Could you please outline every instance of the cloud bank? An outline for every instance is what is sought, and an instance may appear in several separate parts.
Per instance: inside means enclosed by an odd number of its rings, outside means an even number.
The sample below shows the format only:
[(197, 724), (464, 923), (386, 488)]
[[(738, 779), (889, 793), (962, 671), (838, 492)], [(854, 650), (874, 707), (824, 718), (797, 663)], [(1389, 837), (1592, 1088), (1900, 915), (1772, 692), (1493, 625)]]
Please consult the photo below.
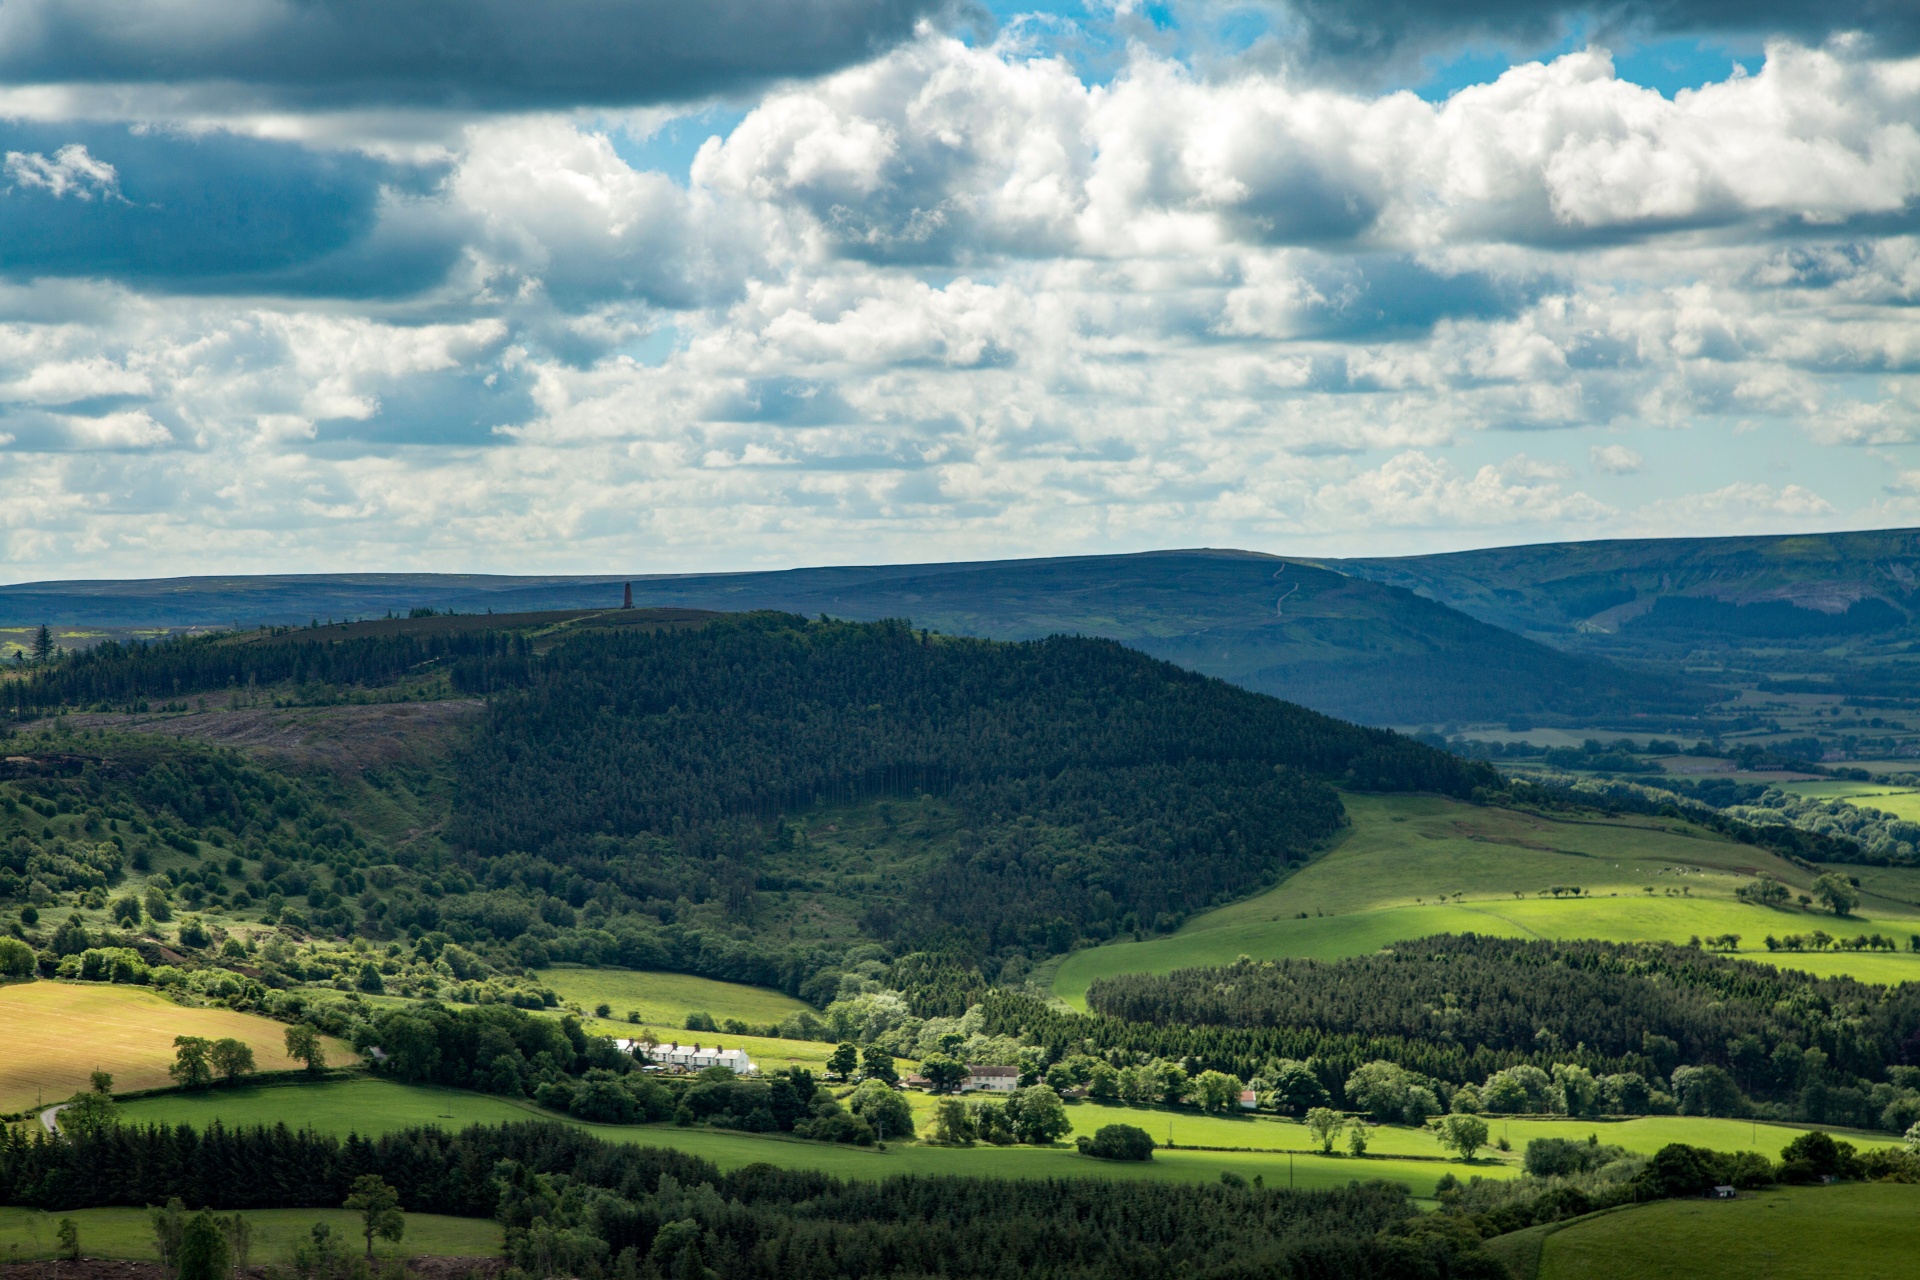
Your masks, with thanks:
[[(1920, 59), (1900, 56), (1897, 20), (1866, 47), (1776, 37), (1755, 70), (1667, 96), (1625, 79), (1598, 45), (1511, 67), (1436, 101), (1253, 60), (1216, 68), (1141, 41), (1104, 77), (1017, 31), (988, 42), (918, 24), (925, 9), (817, 5), (811, 43), (779, 40), (779, 20), (723, 60), (690, 28), (561, 7), (607, 28), (596, 49), (556, 25), (483, 67), (476, 49), (408, 35), (433, 5), (367, 11), (384, 52), (358, 71), (318, 35), (312, 65), (228, 74), (294, 28), (360, 12), (340, 5), (261, 6), (226, 24), (182, 3), (165, 29), (117, 6), (45, 3), (0, 9), (11, 110), (0, 122), (0, 479), (0, 554), (15, 578), (220, 568), (672, 569), (1229, 544), (1277, 550), (1390, 551), (1549, 537), (1815, 527), (1908, 520), (1920, 397)], [(702, 104), (627, 109), (717, 91), (764, 85), (706, 141), (668, 162), (656, 140), (706, 118)], [(125, 89), (143, 77), (159, 90), (240, 84), (217, 113)], [(1645, 25), (1706, 19), (1645, 7), (1608, 11)], [(523, 7), (480, 5), (477, 24), (522, 21)]]

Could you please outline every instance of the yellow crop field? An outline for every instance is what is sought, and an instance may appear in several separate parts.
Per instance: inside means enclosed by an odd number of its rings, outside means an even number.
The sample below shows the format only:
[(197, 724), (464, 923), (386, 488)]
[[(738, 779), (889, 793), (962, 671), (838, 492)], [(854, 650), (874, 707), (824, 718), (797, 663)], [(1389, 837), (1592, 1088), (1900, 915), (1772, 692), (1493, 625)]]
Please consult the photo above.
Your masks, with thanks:
[[(180, 1035), (239, 1039), (252, 1047), (259, 1070), (285, 1070), (301, 1065), (284, 1055), (284, 1024), (263, 1017), (221, 1009), (181, 1007), (149, 988), (92, 983), (39, 981), (0, 985), (0, 1112), (20, 1111), (42, 1101), (49, 1106), (87, 1087), (91, 1071), (102, 1068), (114, 1074), (116, 1092), (149, 1088), (170, 1084), (168, 1069), (174, 1058), (173, 1038)], [(345, 1042), (328, 1040), (329, 1063), (339, 1066), (359, 1061)]]

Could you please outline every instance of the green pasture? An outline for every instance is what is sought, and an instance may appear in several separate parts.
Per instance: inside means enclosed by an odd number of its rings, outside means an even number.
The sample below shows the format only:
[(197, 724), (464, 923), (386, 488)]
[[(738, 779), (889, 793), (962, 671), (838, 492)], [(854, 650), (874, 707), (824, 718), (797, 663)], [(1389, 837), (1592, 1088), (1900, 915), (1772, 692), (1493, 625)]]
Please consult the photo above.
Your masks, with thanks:
[(1771, 1280), (1824, 1280), (1838, 1276), (1879, 1279), (1920, 1275), (1920, 1186), (1888, 1184), (1842, 1184), (1824, 1187), (1784, 1188), (1743, 1195), (1732, 1201), (1671, 1200), (1591, 1217), (1545, 1233), (1540, 1249), (1537, 1280), (1721, 1280), (1727, 1276)]
[[(0, 1206), (0, 1253), (21, 1262), (53, 1258), (59, 1219), (70, 1216), (78, 1226), (81, 1252), (87, 1257), (156, 1262), (158, 1257), (149, 1210), (137, 1208), (92, 1208), (61, 1213)], [(492, 1257), (500, 1253), (503, 1231), (494, 1221), (425, 1214), (406, 1214), (403, 1238), (398, 1242), (377, 1241), (377, 1256)], [(250, 1261), (255, 1265), (286, 1262), (298, 1244), (309, 1239), (313, 1223), (328, 1222), (334, 1237), (351, 1248), (361, 1244), (359, 1215), (342, 1209), (240, 1210), (251, 1226)]]
[[(1513, 1151), (1503, 1154), (1490, 1147), (1477, 1154), (1472, 1171), (1486, 1177), (1516, 1171), (1527, 1142), (1543, 1137), (1586, 1139), (1589, 1135), (1632, 1152), (1650, 1155), (1661, 1147), (1676, 1142), (1722, 1150), (1755, 1150), (1775, 1159), (1788, 1143), (1814, 1126), (1795, 1126), (1703, 1117), (1656, 1116), (1626, 1119), (1516, 1118), (1488, 1117), (1490, 1142), (1506, 1136)], [(1303, 1123), (1292, 1119), (1260, 1114), (1208, 1115), (1182, 1108), (1108, 1106), (1088, 1101), (1068, 1104), (1074, 1134), (1089, 1134), (1108, 1122), (1137, 1125), (1159, 1140), (1195, 1146), (1246, 1147), (1301, 1151), (1318, 1149)], [(1370, 1155), (1456, 1159), (1429, 1129), (1384, 1124), (1368, 1128)], [(1900, 1135), (1827, 1128), (1830, 1132), (1861, 1147), (1902, 1145)]]
[(1775, 1160), (1792, 1140), (1817, 1127), (1860, 1148), (1901, 1146), (1900, 1135), (1827, 1126), (1773, 1124), (1733, 1119), (1672, 1116), (1651, 1116), (1626, 1119), (1518, 1118), (1488, 1117), (1490, 1139), (1507, 1138), (1517, 1159), (1529, 1141), (1543, 1137), (1584, 1139), (1593, 1134), (1601, 1143), (1617, 1145), (1646, 1156), (1673, 1142), (1726, 1151), (1756, 1151)]
[(553, 1117), (532, 1104), (475, 1092), (364, 1077), (342, 1081), (213, 1089), (192, 1093), (174, 1093), (123, 1102), (122, 1117), (128, 1123), (188, 1124), (200, 1129), (217, 1119), (229, 1127), (284, 1124), (343, 1136), (353, 1133), (370, 1136), (417, 1126), (435, 1125), (449, 1129)]
[[(1653, 1116), (1628, 1120), (1492, 1119), (1491, 1137), (1507, 1136), (1512, 1152), (1483, 1151), (1469, 1167), (1444, 1152), (1430, 1131), (1399, 1126), (1373, 1126), (1367, 1157), (1321, 1156), (1303, 1124), (1270, 1116), (1205, 1115), (1191, 1110), (1069, 1103), (1075, 1137), (1111, 1123), (1136, 1124), (1164, 1143), (1169, 1136), (1184, 1149), (1160, 1151), (1148, 1165), (1113, 1164), (1082, 1157), (1069, 1146), (941, 1148), (917, 1142), (889, 1144), (884, 1151), (815, 1143), (788, 1138), (666, 1125), (611, 1126), (581, 1124), (522, 1102), (455, 1090), (366, 1079), (161, 1096), (124, 1104), (128, 1121), (205, 1125), (216, 1119), (229, 1126), (284, 1123), (339, 1135), (372, 1136), (417, 1125), (449, 1127), (534, 1119), (561, 1120), (614, 1141), (679, 1149), (732, 1169), (758, 1162), (861, 1178), (937, 1173), (1011, 1177), (1133, 1177), (1209, 1181), (1228, 1169), (1269, 1183), (1289, 1176), (1301, 1187), (1339, 1186), (1355, 1178), (1385, 1178), (1407, 1184), (1417, 1195), (1428, 1196), (1443, 1173), (1514, 1176), (1527, 1140), (1543, 1136), (1584, 1138), (1589, 1134), (1644, 1154), (1674, 1141), (1726, 1150), (1758, 1150), (1773, 1157), (1803, 1129), (1731, 1120)], [(1835, 1131), (1858, 1145), (1893, 1145), (1893, 1136)], [(924, 1094), (911, 1094), (917, 1118), (924, 1128), (934, 1100)], [(1191, 1148), (1250, 1148), (1242, 1152)]]
[(732, 1017), (757, 1026), (779, 1023), (792, 1014), (811, 1009), (803, 1002), (775, 990), (675, 973), (567, 966), (558, 966), (540, 972), (540, 981), (564, 1000), (591, 1012), (601, 1002), (611, 1005), (613, 1019), (624, 1022), (628, 1011), (639, 1012), (642, 1023), (658, 1028), (682, 1028), (689, 1013), (706, 1012), (717, 1021)]
[(1780, 784), (1782, 790), (1799, 796), (1828, 800), (1843, 800), (1860, 807), (1873, 808), (1909, 821), (1920, 821), (1920, 790), (1892, 787), (1873, 783), (1838, 780), (1815, 781)]
[[(524, 1103), (460, 1091), (374, 1079), (164, 1096), (127, 1102), (122, 1111), (129, 1122), (189, 1123), (201, 1127), (216, 1119), (229, 1126), (282, 1123), (334, 1134), (372, 1136), (417, 1125), (459, 1126), (529, 1119), (560, 1120), (614, 1141), (678, 1149), (711, 1160), (726, 1170), (762, 1161), (784, 1168), (814, 1169), (844, 1177), (874, 1179), (900, 1174), (948, 1174), (1006, 1177), (1119, 1177), (1214, 1182), (1224, 1170), (1264, 1177), (1268, 1185), (1341, 1186), (1354, 1179), (1383, 1178), (1404, 1183), (1417, 1195), (1430, 1196), (1438, 1177), (1459, 1164), (1397, 1158), (1391, 1151), (1361, 1159), (1284, 1152), (1165, 1151), (1146, 1164), (1113, 1163), (1080, 1156), (1071, 1146), (941, 1148), (917, 1142), (889, 1144), (882, 1150), (808, 1142), (789, 1138), (667, 1125), (612, 1126), (583, 1124)], [(1078, 1132), (1090, 1132), (1103, 1123), (1130, 1122), (1128, 1109), (1076, 1104), (1071, 1111)], [(1194, 1113), (1173, 1113), (1177, 1141), (1199, 1143), (1215, 1122)], [(1165, 1115), (1142, 1113), (1143, 1127), (1164, 1129)], [(1496, 1177), (1512, 1171), (1504, 1165), (1482, 1164), (1475, 1170)], [(1217, 1145), (1259, 1145), (1240, 1141)]]
[[(1434, 796), (1344, 796), (1353, 827), (1333, 849), (1267, 892), (1195, 917), (1174, 935), (1083, 950), (1062, 961), (1053, 979), (1054, 994), (1082, 1009), (1088, 985), (1101, 976), (1227, 963), (1239, 955), (1331, 959), (1369, 953), (1398, 940), (1445, 932), (1472, 932), (1497, 936), (1677, 941), (1729, 933), (1741, 934), (1743, 957), (1826, 975), (1840, 973), (1887, 983), (1920, 979), (1920, 954), (1878, 952), (1768, 953), (1762, 938), (1821, 929), (1840, 937), (1879, 932), (1904, 939), (1920, 930), (1920, 913), (1908, 902), (1868, 895), (1859, 913), (1843, 920), (1822, 912), (1765, 909), (1735, 901), (1734, 890), (1762, 871), (1802, 889), (1811, 881), (1806, 872), (1763, 851), (1669, 820), (1557, 821), (1506, 810), (1475, 808)], [(1555, 885), (1581, 887), (1581, 897), (1541, 896)]]
[[(588, 1033), (633, 1040), (650, 1031), (659, 1042), (716, 1043), (745, 1050), (764, 1071), (792, 1064), (822, 1072), (835, 1045), (829, 1043), (717, 1032), (688, 1031), (683, 1025), (690, 1012), (708, 1012), (717, 1023), (732, 1017), (756, 1026), (780, 1022), (795, 1012), (811, 1009), (805, 1003), (774, 990), (674, 973), (570, 966), (541, 970), (540, 979), (567, 1003), (583, 1009), (582, 1021)], [(603, 1019), (591, 1013), (601, 1002), (610, 1005), (611, 1017)], [(639, 1024), (627, 1022), (629, 1011), (642, 1015)]]
[(1920, 867), (1889, 867), (1849, 866), (1846, 870), (1847, 874), (1858, 878), (1864, 891), (1879, 898), (1914, 908), (1920, 908)]
[(1507, 809), (1479, 808), (1435, 796), (1378, 796), (1346, 793), (1341, 797), (1353, 824), (1337, 847), (1264, 896), (1223, 909), (1233, 921), (1295, 911), (1341, 913), (1410, 905), (1460, 891), (1471, 897), (1535, 893), (1556, 885), (1578, 885), (1595, 892), (1689, 885), (1697, 892), (1720, 879), (1733, 886), (1757, 869), (1788, 877), (1797, 869), (1759, 849), (1734, 843), (1680, 821), (1627, 815), (1600, 821), (1554, 820)]
[[(660, 1043), (703, 1044), (743, 1049), (763, 1071), (793, 1065), (809, 1068), (817, 1074), (825, 1071), (826, 1062), (836, 1046), (831, 1043), (716, 1032), (687, 1031), (677, 1025), (649, 1024), (628, 1024), (619, 1018), (599, 1019), (590, 1015), (581, 1019), (587, 1033), (621, 1039), (638, 1039), (649, 1030)], [(917, 1065), (903, 1059), (898, 1061), (903, 1072)]]

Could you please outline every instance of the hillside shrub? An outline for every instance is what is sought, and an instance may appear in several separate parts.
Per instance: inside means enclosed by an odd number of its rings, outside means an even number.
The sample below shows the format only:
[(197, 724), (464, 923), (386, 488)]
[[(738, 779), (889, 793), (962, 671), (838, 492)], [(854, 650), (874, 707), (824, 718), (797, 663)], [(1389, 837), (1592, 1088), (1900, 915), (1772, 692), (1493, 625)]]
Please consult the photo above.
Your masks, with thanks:
[(36, 968), (36, 955), (32, 948), (20, 940), (8, 937), (0, 937), (0, 976), (12, 978), (29, 978), (34, 976)]
[(1136, 1126), (1121, 1124), (1102, 1125), (1091, 1138), (1082, 1135), (1076, 1139), (1076, 1145), (1081, 1154), (1100, 1159), (1120, 1161), (1150, 1161), (1156, 1145), (1152, 1137), (1144, 1130)]

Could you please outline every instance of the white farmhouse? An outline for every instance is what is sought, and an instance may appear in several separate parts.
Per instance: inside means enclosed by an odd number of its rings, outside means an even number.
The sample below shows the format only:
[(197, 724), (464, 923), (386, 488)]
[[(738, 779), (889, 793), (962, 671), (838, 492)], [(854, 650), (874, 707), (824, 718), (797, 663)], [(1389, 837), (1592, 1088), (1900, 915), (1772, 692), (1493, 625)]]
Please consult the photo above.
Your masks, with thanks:
[(684, 1046), (677, 1043), (650, 1046), (639, 1040), (616, 1040), (616, 1044), (624, 1051), (658, 1065), (696, 1071), (715, 1066), (727, 1067), (737, 1075), (748, 1076), (757, 1074), (758, 1068), (744, 1051), (739, 1049), (728, 1050), (720, 1045), (705, 1048), (699, 1044)]
[(969, 1073), (960, 1084), (962, 1092), (980, 1092), (1011, 1093), (1018, 1087), (1019, 1068), (1007, 1066), (970, 1066)]

